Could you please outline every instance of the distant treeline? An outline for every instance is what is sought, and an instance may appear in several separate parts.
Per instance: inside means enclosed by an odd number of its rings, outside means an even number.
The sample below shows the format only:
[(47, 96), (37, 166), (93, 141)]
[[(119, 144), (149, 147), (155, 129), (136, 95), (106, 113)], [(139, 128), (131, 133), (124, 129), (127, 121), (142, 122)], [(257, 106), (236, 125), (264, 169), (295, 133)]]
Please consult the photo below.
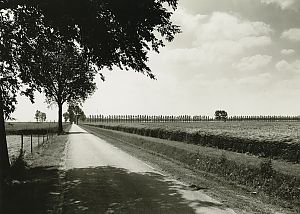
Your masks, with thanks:
[[(200, 116), (202, 115), (196, 116), (185, 115), (177, 116), (166, 116), (160, 115), (156, 116), (142, 115), (90, 115), (87, 119), (86, 117), (86, 122), (122, 122), (146, 122), (144, 123), (151, 122), (190, 122), (213, 121), (219, 121), (216, 118), (208, 116)], [(300, 121), (300, 116), (229, 116), (231, 117), (227, 117), (226, 121), (271, 121), (269, 122), (276, 121)]]

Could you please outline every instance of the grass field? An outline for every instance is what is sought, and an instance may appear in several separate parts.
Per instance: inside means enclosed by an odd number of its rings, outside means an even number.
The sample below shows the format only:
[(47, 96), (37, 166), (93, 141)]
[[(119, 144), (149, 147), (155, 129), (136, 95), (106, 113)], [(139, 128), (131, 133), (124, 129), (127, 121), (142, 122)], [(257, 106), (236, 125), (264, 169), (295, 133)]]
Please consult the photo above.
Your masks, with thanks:
[(99, 126), (103, 128), (107, 128), (147, 136), (178, 141), (183, 141), (189, 143), (206, 146), (243, 153), (248, 153), (259, 156), (266, 157), (277, 158), (299, 163), (300, 159), (300, 123), (296, 122), (267, 122), (259, 121), (237, 122), (218, 122), (215, 121), (211, 122), (183, 123), (98, 123), (92, 123), (91, 125)]
[[(6, 128), (6, 132), (8, 135), (21, 134), (43, 134), (51, 132), (51, 133), (56, 132), (57, 132), (58, 127), (58, 123), (56, 121), (55, 123), (51, 122), (8, 122), (5, 124)], [(67, 124), (68, 123), (64, 123), (63, 126), (66, 126)]]
[(277, 122), (255, 121), (230, 121), (226, 122), (218, 121), (212, 121), (208, 122), (202, 121), (204, 122), (186, 123), (98, 123), (101, 124), (115, 126), (122, 126), (140, 128), (148, 128), (153, 129), (160, 128), (171, 131), (182, 131), (190, 133), (201, 132), (216, 135), (235, 137), (260, 141), (271, 141), (291, 143), (300, 143), (300, 122)]

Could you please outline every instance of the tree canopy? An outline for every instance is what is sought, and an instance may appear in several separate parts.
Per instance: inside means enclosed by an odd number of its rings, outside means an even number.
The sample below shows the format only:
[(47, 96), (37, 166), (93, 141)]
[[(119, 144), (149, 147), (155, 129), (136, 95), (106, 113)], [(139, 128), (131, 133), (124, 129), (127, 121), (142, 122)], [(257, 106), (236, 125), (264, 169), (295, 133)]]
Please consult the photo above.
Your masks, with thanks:
[(56, 29), (63, 39), (70, 41), (75, 40), (82, 46), (84, 53), (88, 55), (91, 61), (96, 64), (99, 68), (107, 67), (111, 69), (114, 65), (121, 68), (130, 69), (146, 74), (151, 78), (155, 78), (150, 69), (146, 64), (148, 59), (147, 54), (150, 49), (158, 52), (160, 47), (164, 46), (164, 40), (171, 41), (176, 33), (180, 32), (179, 27), (171, 23), (170, 19), (172, 12), (166, 8), (166, 2), (171, 8), (175, 9), (177, 5), (177, 0), (93, 0), (91, 1), (85, 0), (8, 0), (4, 6), (9, 7), (17, 7), (24, 4), (27, 11), (29, 7), (36, 8), (38, 13), (42, 14), (42, 19), (45, 26)]

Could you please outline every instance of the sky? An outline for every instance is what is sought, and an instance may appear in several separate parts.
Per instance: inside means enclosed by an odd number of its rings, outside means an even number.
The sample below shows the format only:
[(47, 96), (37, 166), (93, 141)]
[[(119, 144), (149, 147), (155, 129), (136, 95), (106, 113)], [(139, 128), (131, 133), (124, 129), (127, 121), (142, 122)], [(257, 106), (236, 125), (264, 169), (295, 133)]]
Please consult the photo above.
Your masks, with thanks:
[[(213, 116), (215, 110), (226, 110), (230, 116), (237, 115), (300, 115), (300, 0), (179, 0), (178, 8), (172, 17), (173, 22), (181, 27), (182, 33), (177, 35), (173, 41), (160, 50), (159, 54), (150, 51), (148, 64), (158, 80), (152, 80), (142, 74), (131, 71), (122, 71), (117, 68), (112, 71), (102, 70), (107, 80), (103, 83), (100, 78), (96, 79), (98, 89), (82, 106), (86, 115), (95, 114), (137, 114), (160, 115), (179, 115), (184, 114)], [(39, 110), (46, 113), (49, 120), (57, 120), (57, 106), (48, 107), (42, 94), (36, 94), (36, 101), (33, 106), (26, 97), (20, 97), (16, 112), (12, 116), (19, 121), (33, 121), (35, 111)]]

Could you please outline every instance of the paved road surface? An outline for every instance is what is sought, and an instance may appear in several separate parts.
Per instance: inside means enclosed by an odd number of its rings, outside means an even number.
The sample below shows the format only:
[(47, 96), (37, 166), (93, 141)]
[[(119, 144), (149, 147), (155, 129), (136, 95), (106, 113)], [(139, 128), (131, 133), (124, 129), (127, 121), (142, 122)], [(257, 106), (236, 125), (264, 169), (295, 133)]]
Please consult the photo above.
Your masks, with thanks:
[(76, 125), (72, 125), (70, 131), (66, 162), (65, 164), (66, 176), (63, 213), (73, 214), (80, 213), (148, 213), (178, 213), (182, 214), (187, 213), (220, 214), (235, 213), (230, 209), (225, 207), (219, 202), (206, 195), (201, 191), (195, 191), (183, 184), (175, 180), (170, 179), (159, 173), (150, 166), (99, 138), (93, 135), (88, 133)]

